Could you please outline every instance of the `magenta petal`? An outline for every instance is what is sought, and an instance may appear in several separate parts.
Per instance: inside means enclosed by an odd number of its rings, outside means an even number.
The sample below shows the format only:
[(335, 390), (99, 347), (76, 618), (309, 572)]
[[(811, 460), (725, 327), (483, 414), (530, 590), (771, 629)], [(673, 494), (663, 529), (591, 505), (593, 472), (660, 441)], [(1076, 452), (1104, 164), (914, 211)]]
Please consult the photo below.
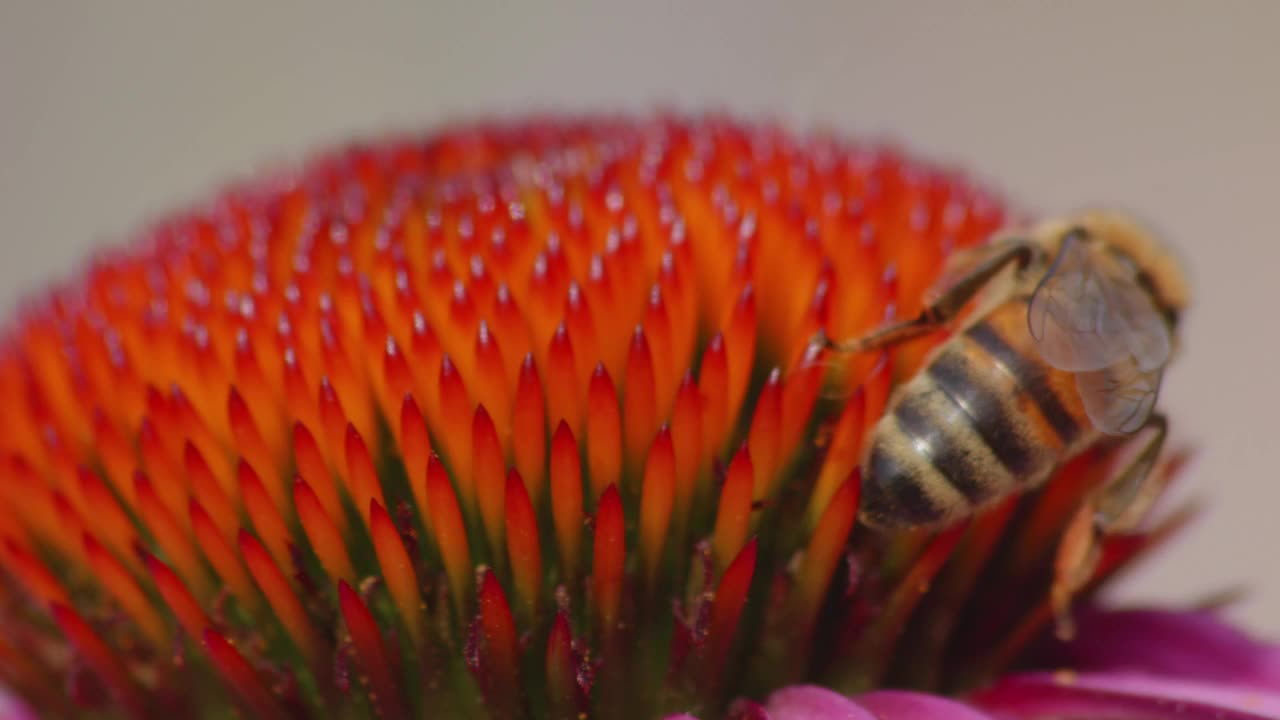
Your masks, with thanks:
[(857, 703), (881, 720), (991, 720), (992, 716), (955, 701), (933, 695), (904, 691), (887, 690), (873, 692), (857, 697)]
[(1280, 720), (1280, 694), (1253, 688), (1137, 674), (1073, 673), (1015, 675), (971, 698), (974, 704), (993, 713), (996, 717), (1025, 719), (1063, 717), (1086, 717), (1094, 720)]
[(0, 686), (0, 720), (37, 720), (37, 715), (20, 700), (15, 696), (10, 694), (7, 690)]
[(766, 709), (771, 720), (878, 720), (876, 715), (862, 708), (853, 701), (835, 692), (815, 686), (794, 686), (774, 692), (769, 698), (766, 704)]
[(1280, 689), (1280, 647), (1260, 642), (1222, 621), (1211, 612), (1133, 611), (1112, 611), (1090, 610), (1079, 615), (1077, 640), (1055, 647), (1054, 662), (1084, 671), (1130, 671), (1207, 681), (1242, 683)]

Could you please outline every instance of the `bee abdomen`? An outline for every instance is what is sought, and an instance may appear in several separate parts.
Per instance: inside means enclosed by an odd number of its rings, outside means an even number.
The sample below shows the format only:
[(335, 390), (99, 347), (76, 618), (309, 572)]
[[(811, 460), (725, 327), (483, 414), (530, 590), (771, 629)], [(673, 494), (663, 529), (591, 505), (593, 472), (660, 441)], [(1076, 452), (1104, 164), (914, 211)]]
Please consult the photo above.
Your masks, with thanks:
[(1020, 410), (1016, 400), (1020, 389), (1011, 377), (984, 357), (967, 350), (961, 339), (954, 350), (942, 353), (927, 369), (927, 377), (963, 414), (980, 442), (994, 459), (996, 467), (1001, 470), (1016, 484), (1030, 482), (1051, 460), (1030, 434), (1029, 422)]
[(868, 522), (881, 525), (939, 525), (970, 514), (974, 509), (1008, 492), (1017, 483), (987, 445), (978, 429), (978, 423), (956, 399), (926, 374), (916, 378), (908, 384), (887, 415), (878, 425), (865, 468), (863, 510)]

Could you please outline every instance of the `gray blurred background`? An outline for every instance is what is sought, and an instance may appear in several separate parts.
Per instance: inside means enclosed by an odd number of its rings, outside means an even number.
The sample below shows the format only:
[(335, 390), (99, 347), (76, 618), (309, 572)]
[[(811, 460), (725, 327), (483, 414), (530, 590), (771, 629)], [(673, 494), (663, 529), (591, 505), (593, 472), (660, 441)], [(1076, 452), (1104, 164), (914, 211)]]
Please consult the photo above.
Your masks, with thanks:
[(1275, 270), (1280, 260), (1280, 2), (694, 3), (419, 3), (377, 13), (338, 3), (83, 3), (0, 0), (0, 306), (6, 315), (22, 295), (69, 273), (94, 246), (120, 240), (151, 216), (274, 160), (289, 159), (330, 141), (392, 129), (421, 128), (470, 115), (542, 110), (721, 109), (780, 118), (800, 129), (821, 126), (891, 138), (971, 169), (1028, 209), (1051, 214), (1094, 203), (1127, 207), (1159, 223), (1188, 258), (1198, 296), (1187, 330), (1186, 353), (1166, 381), (1165, 405), (1177, 416), (1178, 433), (1203, 447), (1182, 494), (1208, 497), (1210, 510), (1181, 541), (1129, 578), (1117, 594), (1126, 600), (1186, 602), (1244, 581), (1253, 592), (1231, 612), (1262, 631), (1280, 635), (1280, 509), (1277, 352)]

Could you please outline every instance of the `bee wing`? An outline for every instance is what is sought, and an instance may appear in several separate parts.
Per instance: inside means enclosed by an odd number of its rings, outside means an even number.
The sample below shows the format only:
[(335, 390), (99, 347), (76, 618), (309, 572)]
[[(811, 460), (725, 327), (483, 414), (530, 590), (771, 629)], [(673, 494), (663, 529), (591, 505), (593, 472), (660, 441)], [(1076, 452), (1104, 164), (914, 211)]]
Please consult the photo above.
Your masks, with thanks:
[(1063, 239), (1061, 250), (1032, 296), (1028, 312), (1028, 326), (1045, 359), (1054, 367), (1071, 372), (1100, 371), (1132, 357), (1143, 371), (1159, 370), (1167, 363), (1172, 349), (1168, 327), (1148, 294), (1138, 284), (1133, 270), (1120, 262), (1089, 252), (1084, 240), (1073, 233)]
[(1108, 368), (1076, 374), (1076, 385), (1089, 418), (1098, 429), (1109, 435), (1124, 435), (1133, 433), (1141, 428), (1151, 413), (1157, 397), (1163, 374), (1162, 366), (1151, 370), (1143, 370), (1136, 359), (1131, 356)]

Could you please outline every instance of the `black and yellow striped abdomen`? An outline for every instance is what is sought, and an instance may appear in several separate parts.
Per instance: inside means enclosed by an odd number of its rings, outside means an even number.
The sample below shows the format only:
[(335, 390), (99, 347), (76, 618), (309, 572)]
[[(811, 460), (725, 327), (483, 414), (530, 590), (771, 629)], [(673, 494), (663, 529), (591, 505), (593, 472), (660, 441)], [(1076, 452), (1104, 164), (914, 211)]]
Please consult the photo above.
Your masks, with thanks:
[(898, 390), (874, 430), (863, 463), (862, 515), (865, 522), (879, 526), (941, 525), (959, 520), (985, 504), (1044, 481), (1066, 459), (1098, 438), (1083, 409), (1071, 374), (1051, 368), (1042, 359), (1026, 324), (1027, 304), (1025, 298), (1008, 301), (940, 346), (917, 375)]

